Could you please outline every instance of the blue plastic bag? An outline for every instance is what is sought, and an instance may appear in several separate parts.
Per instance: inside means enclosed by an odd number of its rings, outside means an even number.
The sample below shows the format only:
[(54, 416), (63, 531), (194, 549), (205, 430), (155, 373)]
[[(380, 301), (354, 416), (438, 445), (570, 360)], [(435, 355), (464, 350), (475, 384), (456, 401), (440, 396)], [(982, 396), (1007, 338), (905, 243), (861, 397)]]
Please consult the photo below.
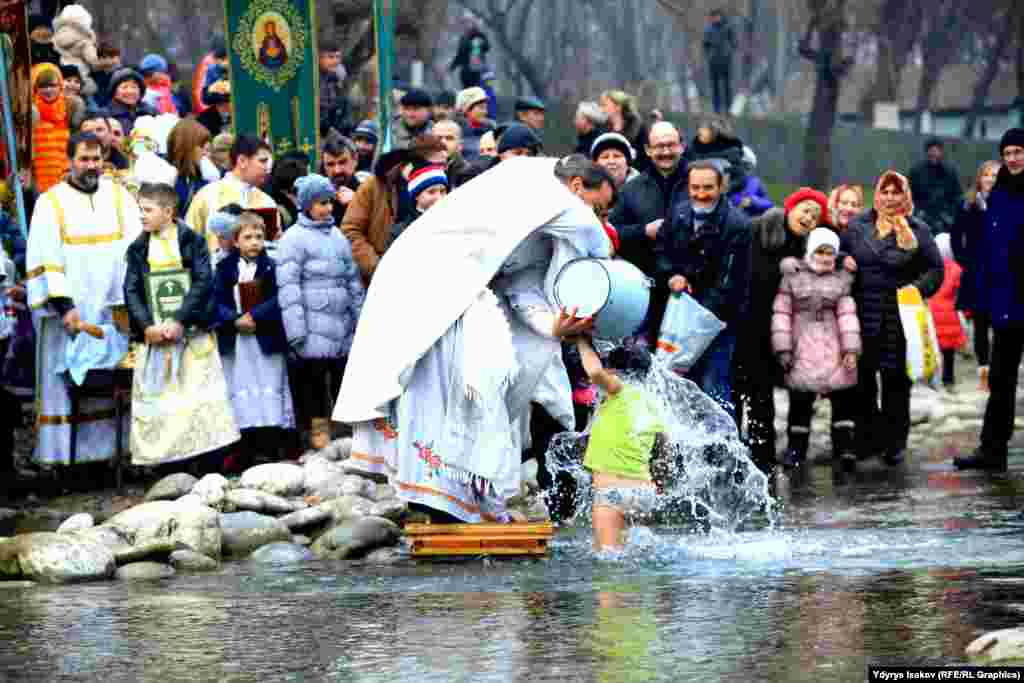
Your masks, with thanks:
[(657, 343), (656, 360), (674, 370), (685, 372), (694, 366), (714, 340), (727, 325), (686, 293), (675, 293), (670, 296), (662, 322)]

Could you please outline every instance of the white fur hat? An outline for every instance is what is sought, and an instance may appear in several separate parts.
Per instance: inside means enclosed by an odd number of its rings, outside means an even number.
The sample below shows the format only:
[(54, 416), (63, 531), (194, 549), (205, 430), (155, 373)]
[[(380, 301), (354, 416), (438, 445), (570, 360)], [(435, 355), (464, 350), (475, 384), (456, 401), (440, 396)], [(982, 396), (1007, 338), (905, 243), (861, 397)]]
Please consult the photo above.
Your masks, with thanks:
[(93, 18), (84, 6), (77, 4), (72, 4), (65, 7), (57, 17), (53, 20), (53, 27), (55, 31), (59, 30), (63, 25), (71, 25), (86, 31), (92, 31)]
[(177, 169), (154, 152), (146, 151), (137, 158), (133, 167), (132, 180), (140, 186), (144, 183), (162, 183), (175, 186), (178, 174)]
[(825, 246), (831, 247), (834, 252), (839, 252), (840, 239), (837, 233), (828, 228), (818, 227), (811, 231), (807, 240), (807, 249), (806, 254), (809, 258), (820, 248)]

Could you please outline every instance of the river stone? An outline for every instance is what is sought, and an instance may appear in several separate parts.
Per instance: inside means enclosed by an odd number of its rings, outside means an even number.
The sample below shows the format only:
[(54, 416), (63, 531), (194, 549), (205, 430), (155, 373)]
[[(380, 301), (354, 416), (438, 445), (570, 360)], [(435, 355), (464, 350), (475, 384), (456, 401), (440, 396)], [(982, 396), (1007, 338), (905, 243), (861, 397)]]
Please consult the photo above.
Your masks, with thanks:
[(184, 472), (180, 472), (168, 475), (161, 479), (148, 490), (145, 496), (145, 501), (171, 500), (175, 500), (192, 491), (198, 480), (193, 476)]
[(278, 520), (272, 517), (249, 511), (234, 513), (225, 513), (221, 515), (221, 526), (223, 534), (223, 554), (238, 557), (244, 557), (261, 546), (278, 541), (290, 541), (291, 535), (289, 529)]
[(293, 535), (290, 541), (294, 544), (306, 547), (310, 546), (312, 543), (312, 539), (305, 535)]
[(131, 541), (133, 546), (142, 546), (151, 541), (162, 539), (173, 541), (202, 554), (212, 557), (219, 557), (221, 553), (222, 537), (219, 513), (208, 507), (196, 507), (180, 504), (176, 501), (155, 501), (142, 504), (115, 515), (103, 525), (118, 529)]
[(304, 477), (304, 489), (307, 495), (315, 495), (325, 500), (338, 497), (343, 494), (341, 489), (346, 477), (345, 471), (338, 463), (329, 461), (318, 455), (307, 461), (303, 467)]
[(178, 571), (189, 572), (201, 572), (217, 570), (220, 566), (217, 560), (195, 552), (190, 550), (176, 550), (170, 554), (169, 559), (170, 564)]
[(369, 515), (373, 505), (372, 501), (356, 496), (347, 495), (323, 502), (318, 506), (329, 511), (335, 524), (351, 519)]
[(388, 484), (376, 484), (374, 494), (372, 499), (376, 502), (380, 502), (398, 499), (397, 489), (395, 487)]
[(214, 473), (206, 475), (196, 483), (191, 490), (191, 494), (199, 497), (206, 506), (213, 508), (218, 509), (222, 506), (226, 492), (230, 487), (230, 483), (224, 476)]
[(341, 494), (366, 497), (371, 499), (375, 486), (374, 482), (357, 475), (350, 474), (345, 476), (341, 486)]
[(186, 548), (183, 544), (171, 538), (155, 538), (133, 545), (128, 545), (113, 549), (118, 566), (138, 562), (144, 559), (158, 556), (162, 558), (166, 557), (176, 550)]
[(279, 518), (282, 523), (292, 531), (302, 528), (322, 523), (332, 518), (332, 511), (321, 504), (320, 505), (296, 511)]
[(974, 640), (967, 646), (966, 651), (967, 656), (985, 663), (1016, 661), (1024, 661), (1024, 628), (1011, 628), (988, 633)]
[(408, 507), (406, 503), (400, 500), (386, 500), (375, 503), (369, 508), (369, 515), (384, 518), (392, 521), (398, 523), (402, 521), (408, 512)]
[(349, 436), (331, 442), (328, 446), (316, 453), (330, 461), (337, 462), (342, 461), (347, 459), (351, 456), (352, 440)]
[(37, 532), (17, 536), (13, 540), (0, 545), (0, 572), (10, 568), (10, 558), (15, 558), (21, 574), (26, 579), (58, 583), (106, 579), (113, 575), (117, 567), (113, 553), (103, 545), (75, 537), (69, 534), (60, 534), (49, 532)]
[(290, 542), (275, 542), (260, 547), (251, 554), (250, 559), (255, 562), (263, 564), (293, 564), (315, 559), (315, 555), (306, 547)]
[(61, 524), (57, 529), (57, 533), (72, 533), (89, 529), (95, 526), (95, 521), (92, 515), (88, 513), (78, 513), (70, 517)]
[(312, 549), (318, 556), (333, 559), (351, 559), (360, 557), (377, 548), (396, 544), (400, 536), (399, 527), (389, 520), (378, 517), (364, 517), (346, 522), (327, 531), (314, 542)]
[(273, 464), (258, 465), (247, 470), (242, 475), (240, 484), (242, 488), (255, 489), (281, 496), (295, 496), (303, 494), (304, 474), (303, 468), (297, 465), (288, 463), (275, 463)]
[(363, 558), (364, 563), (375, 565), (394, 565), (408, 558), (408, 554), (400, 548), (396, 547), (384, 547), (372, 551)]
[(291, 513), (309, 507), (304, 501), (292, 500), (258, 490), (243, 488), (230, 490), (226, 493), (225, 500), (227, 506), (240, 510), (246, 510), (274, 515)]
[(154, 580), (172, 577), (175, 573), (175, 569), (171, 566), (155, 562), (135, 562), (119, 567), (115, 574), (115, 578), (122, 580)]

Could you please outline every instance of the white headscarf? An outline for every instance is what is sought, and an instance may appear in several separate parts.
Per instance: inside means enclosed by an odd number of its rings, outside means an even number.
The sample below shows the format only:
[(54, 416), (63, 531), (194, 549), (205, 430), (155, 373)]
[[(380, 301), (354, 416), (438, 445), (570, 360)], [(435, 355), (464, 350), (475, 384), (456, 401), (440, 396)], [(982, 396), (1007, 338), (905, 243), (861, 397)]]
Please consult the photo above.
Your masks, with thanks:
[(823, 246), (827, 246), (832, 248), (834, 252), (839, 252), (840, 238), (835, 232), (828, 228), (818, 227), (813, 230), (809, 235), (807, 241), (807, 246), (806, 257), (809, 262), (817, 250)]

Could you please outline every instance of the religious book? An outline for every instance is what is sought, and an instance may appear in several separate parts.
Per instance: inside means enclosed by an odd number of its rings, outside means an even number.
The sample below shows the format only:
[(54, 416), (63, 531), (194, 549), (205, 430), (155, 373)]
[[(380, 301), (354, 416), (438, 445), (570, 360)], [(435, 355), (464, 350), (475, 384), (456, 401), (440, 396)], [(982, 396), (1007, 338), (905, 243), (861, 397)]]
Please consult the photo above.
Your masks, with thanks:
[(182, 306), (191, 286), (191, 280), (189, 270), (180, 270), (156, 271), (145, 274), (145, 285), (148, 303), (156, 325), (174, 321), (174, 316)]
[(245, 282), (240, 282), (236, 285), (235, 290), (236, 302), (238, 313), (242, 314), (249, 313), (257, 306), (265, 302), (268, 298), (268, 288), (269, 283), (266, 278), (260, 278)]

